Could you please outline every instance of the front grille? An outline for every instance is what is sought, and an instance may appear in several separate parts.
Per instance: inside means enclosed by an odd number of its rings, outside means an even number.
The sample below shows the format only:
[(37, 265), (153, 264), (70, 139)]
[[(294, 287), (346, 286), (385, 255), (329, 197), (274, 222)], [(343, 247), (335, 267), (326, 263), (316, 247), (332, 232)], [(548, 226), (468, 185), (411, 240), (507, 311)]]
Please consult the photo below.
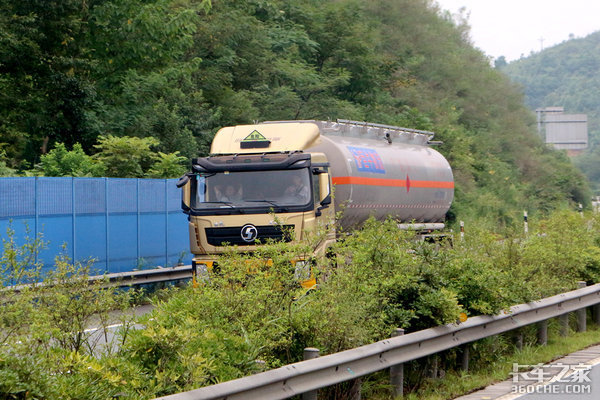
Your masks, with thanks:
[(256, 226), (257, 232), (258, 233), (256, 238), (253, 242), (248, 242), (242, 239), (242, 226), (234, 227), (212, 228), (205, 228), (208, 244), (215, 246), (223, 246), (227, 244), (232, 245), (251, 245), (256, 244), (256, 242), (264, 243), (268, 241), (279, 241), (288, 242), (293, 239), (294, 225), (280, 225), (276, 226), (269, 225), (265, 226)]

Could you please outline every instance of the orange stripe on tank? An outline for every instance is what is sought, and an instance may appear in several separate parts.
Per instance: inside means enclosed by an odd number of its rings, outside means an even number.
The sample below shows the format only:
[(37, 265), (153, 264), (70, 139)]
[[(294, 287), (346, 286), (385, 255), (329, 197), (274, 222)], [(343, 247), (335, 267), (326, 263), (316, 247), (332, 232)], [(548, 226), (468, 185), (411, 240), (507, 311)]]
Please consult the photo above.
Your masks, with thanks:
[[(390, 179), (376, 178), (343, 176), (345, 177), (332, 177), (332, 183), (338, 185), (347, 185), (351, 184), (356, 185), (381, 186), (394, 187), (407, 187), (407, 179)], [(446, 189), (454, 188), (454, 181), (428, 181), (410, 180), (409, 182), (410, 188), (448, 188)]]

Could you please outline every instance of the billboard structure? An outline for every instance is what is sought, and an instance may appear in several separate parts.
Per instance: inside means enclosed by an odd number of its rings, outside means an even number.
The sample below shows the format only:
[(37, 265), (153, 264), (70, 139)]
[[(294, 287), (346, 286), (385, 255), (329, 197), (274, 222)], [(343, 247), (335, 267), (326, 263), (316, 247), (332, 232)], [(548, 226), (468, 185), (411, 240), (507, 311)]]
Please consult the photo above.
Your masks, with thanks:
[(588, 127), (586, 114), (564, 114), (564, 107), (547, 107), (545, 108), (536, 110), (538, 121), (538, 130), (545, 139), (545, 143), (551, 145), (557, 149), (566, 150), (568, 155), (573, 156), (578, 154), (588, 147)]

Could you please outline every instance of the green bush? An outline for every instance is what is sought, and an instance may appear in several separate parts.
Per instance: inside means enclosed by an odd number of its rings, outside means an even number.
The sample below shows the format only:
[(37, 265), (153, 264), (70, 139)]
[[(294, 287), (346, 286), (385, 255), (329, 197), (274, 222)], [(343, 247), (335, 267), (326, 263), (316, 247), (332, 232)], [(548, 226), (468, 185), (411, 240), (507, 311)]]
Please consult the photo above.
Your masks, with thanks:
[[(11, 299), (0, 312), (2, 339), (0, 350), (0, 392), (14, 398), (48, 398), (97, 399), (115, 396), (144, 399), (188, 390), (244, 376), (301, 360), (304, 347), (317, 347), (324, 355), (384, 339), (400, 326), (409, 332), (456, 322), (463, 311), (466, 315), (495, 314), (509, 306), (576, 288), (578, 279), (593, 283), (600, 279), (599, 217), (584, 219), (578, 214), (561, 210), (544, 220), (531, 222), (529, 235), (521, 234), (521, 227), (507, 226), (501, 234), (471, 227), (464, 238), (432, 243), (419, 242), (413, 233), (398, 230), (396, 220), (378, 222), (372, 219), (333, 246), (330, 257), (315, 258), (313, 268), (319, 287), (308, 291), (300, 286), (296, 270), (290, 260), (309, 257), (324, 233), (316, 233), (303, 243), (268, 243), (253, 254), (240, 254), (232, 247), (219, 260), (219, 267), (197, 285), (168, 291), (156, 301), (154, 310), (138, 321), (144, 328), (133, 329), (127, 320), (118, 337), (121, 346), (116, 350), (96, 348), (84, 329), (92, 318), (108, 325), (107, 310), (128, 308), (129, 295), (115, 296), (112, 291), (86, 285), (90, 265), (73, 265), (68, 258), (59, 257), (47, 281), (53, 285), (41, 285), (40, 266), (29, 268), (33, 255), (44, 243), (40, 240), (17, 247), (11, 230), (5, 240), (1, 265), (4, 284), (35, 283), (19, 293), (7, 292)], [(430, 379), (435, 370), (453, 369), (461, 351), (455, 349), (412, 363), (406, 369), (407, 381), (413, 389)], [(475, 368), (507, 355), (512, 347), (510, 334), (471, 344), (471, 365)], [(343, 397), (351, 385), (338, 385), (326, 393)], [(535, 328), (522, 329), (527, 343), (535, 341)]]
[[(106, 330), (108, 325), (114, 322), (110, 320), (109, 313), (114, 310), (127, 310), (130, 306), (130, 292), (118, 292), (104, 287), (104, 280), (89, 284), (91, 263), (85, 264), (74, 263), (66, 256), (57, 257), (52, 271), (42, 275), (42, 264), (36, 261), (38, 252), (46, 245), (40, 237), (30, 238), (23, 244), (17, 244), (14, 232), (10, 225), (3, 241), (3, 251), (0, 260), (0, 282), (4, 288), (1, 298), (0, 317), (0, 393), (11, 398), (104, 398), (109, 391), (102, 394), (96, 381), (105, 381), (97, 378), (88, 379), (77, 371), (87, 371), (99, 362), (94, 358), (110, 352), (110, 343), (106, 350), (98, 347), (92, 332), (87, 329), (93, 326)], [(127, 317), (125, 312), (121, 318), (127, 324)]]

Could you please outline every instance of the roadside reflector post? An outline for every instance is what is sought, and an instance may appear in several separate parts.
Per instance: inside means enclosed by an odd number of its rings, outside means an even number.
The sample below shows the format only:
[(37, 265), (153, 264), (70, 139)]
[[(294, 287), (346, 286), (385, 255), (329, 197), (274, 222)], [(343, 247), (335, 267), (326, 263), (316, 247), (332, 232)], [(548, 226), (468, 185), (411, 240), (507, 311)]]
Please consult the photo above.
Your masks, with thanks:
[(527, 211), (524, 211), (524, 234), (527, 235), (528, 233), (528, 218)]
[(566, 313), (559, 316), (560, 334), (561, 337), (565, 337), (568, 336), (569, 326), (569, 315), (570, 314)]
[[(396, 397), (403, 397), (403, 387), (404, 373), (403, 364), (398, 364), (390, 367), (390, 382), (392, 386), (394, 395)], [(404, 335), (405, 330), (401, 328), (397, 328), (392, 335), (392, 337), (395, 337)]]
[(583, 207), (581, 203), (578, 204), (579, 212), (582, 218), (584, 217), (583, 211)]
[[(580, 332), (585, 332), (586, 330), (586, 324), (587, 310), (584, 306), (584, 308), (577, 310), (577, 331)], [(579, 281), (578, 284), (578, 288), (580, 289), (586, 287), (587, 285), (585, 281)]]
[(537, 337), (537, 341), (538, 345), (543, 346), (547, 345), (547, 336), (548, 320), (543, 320), (545, 321), (540, 321), (538, 324)]
[[(304, 360), (309, 360), (314, 359), (319, 357), (319, 349), (315, 348), (305, 348), (303, 354)], [(313, 391), (306, 392), (302, 394), (302, 400), (317, 400), (318, 390), (311, 390)]]
[(464, 221), (460, 221), (460, 240), (463, 241), (464, 239)]

